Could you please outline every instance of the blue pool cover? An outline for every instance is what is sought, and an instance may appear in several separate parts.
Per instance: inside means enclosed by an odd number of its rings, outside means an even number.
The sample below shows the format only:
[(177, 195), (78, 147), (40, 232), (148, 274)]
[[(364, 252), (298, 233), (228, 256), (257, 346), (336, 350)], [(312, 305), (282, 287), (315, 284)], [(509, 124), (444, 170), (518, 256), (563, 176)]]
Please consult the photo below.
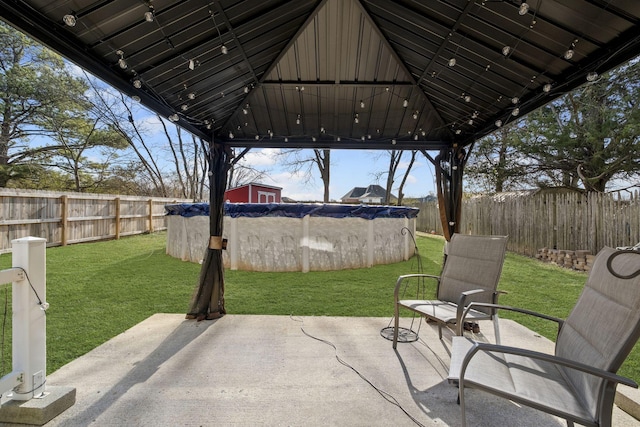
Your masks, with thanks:
[[(319, 217), (328, 217), (339, 218), (354, 217), (372, 220), (378, 218), (416, 218), (420, 209), (413, 207), (391, 206), (355, 205), (329, 204), (284, 204), (224, 203), (224, 214), (233, 218), (242, 217), (283, 217), (302, 218), (307, 215)], [(165, 205), (166, 215), (180, 215), (184, 217), (203, 216), (209, 216), (209, 203), (185, 203), (183, 204), (171, 204)]]

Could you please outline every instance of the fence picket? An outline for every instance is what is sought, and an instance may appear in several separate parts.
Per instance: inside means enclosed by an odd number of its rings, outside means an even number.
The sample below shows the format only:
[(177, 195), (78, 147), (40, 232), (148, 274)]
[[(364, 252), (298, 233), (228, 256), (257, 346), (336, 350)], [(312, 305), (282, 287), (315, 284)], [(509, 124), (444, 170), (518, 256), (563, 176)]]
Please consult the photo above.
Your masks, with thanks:
[[(528, 256), (535, 256), (538, 250), (544, 247), (565, 250), (587, 250), (594, 254), (605, 246), (632, 246), (640, 242), (640, 196), (638, 190), (634, 192), (620, 193), (589, 193), (585, 195), (577, 192), (565, 193), (543, 192), (524, 195), (500, 195), (470, 198), (463, 201), (460, 231), (467, 234), (509, 234), (508, 250)], [(417, 230), (442, 234), (442, 228), (439, 221), (437, 202), (425, 202), (419, 205), (420, 211), (416, 223)]]

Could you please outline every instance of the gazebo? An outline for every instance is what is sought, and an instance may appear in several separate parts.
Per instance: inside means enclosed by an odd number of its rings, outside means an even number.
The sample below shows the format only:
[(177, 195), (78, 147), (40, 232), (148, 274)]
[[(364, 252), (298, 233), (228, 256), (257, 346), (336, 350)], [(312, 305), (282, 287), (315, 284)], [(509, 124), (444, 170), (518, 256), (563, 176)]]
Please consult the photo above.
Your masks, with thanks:
[(14, 0), (0, 2), (1, 18), (208, 143), (211, 199), (210, 239), (208, 253), (202, 268), (200, 290), (189, 314), (204, 319), (224, 314), (222, 263), (222, 204), (227, 171), (233, 160), (233, 149), (274, 148), (418, 150), (435, 165), (440, 214), (446, 239), (458, 230), (464, 166), (475, 141), (577, 87), (597, 79), (600, 74), (640, 54), (640, 2), (631, 0), (462, 0), (416, 2), (407, 0), (144, 0)]

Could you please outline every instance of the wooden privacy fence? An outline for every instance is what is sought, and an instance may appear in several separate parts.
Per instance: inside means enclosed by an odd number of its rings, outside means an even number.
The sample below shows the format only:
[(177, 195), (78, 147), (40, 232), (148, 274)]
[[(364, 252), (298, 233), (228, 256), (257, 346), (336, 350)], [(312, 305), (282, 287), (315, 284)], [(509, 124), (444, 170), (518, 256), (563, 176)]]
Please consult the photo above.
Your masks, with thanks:
[[(508, 250), (529, 256), (535, 256), (539, 248), (571, 250), (587, 250), (594, 254), (604, 247), (632, 246), (640, 242), (640, 193), (590, 193), (585, 195), (577, 192), (562, 193), (542, 192), (513, 195), (500, 194), (495, 196), (485, 196), (464, 200), (463, 205), (460, 231), (464, 233), (479, 234), (509, 235)], [(442, 233), (436, 201), (420, 204), (420, 211), (415, 227), (420, 231)]]
[(92, 241), (119, 238), (123, 236), (146, 233), (166, 229), (165, 204), (181, 202), (186, 200), (82, 193), (61, 193), (45, 191), (34, 191), (7, 189), (0, 189), (0, 253), (11, 252), (11, 240), (27, 236), (41, 237), (47, 239), (47, 246), (55, 246)]

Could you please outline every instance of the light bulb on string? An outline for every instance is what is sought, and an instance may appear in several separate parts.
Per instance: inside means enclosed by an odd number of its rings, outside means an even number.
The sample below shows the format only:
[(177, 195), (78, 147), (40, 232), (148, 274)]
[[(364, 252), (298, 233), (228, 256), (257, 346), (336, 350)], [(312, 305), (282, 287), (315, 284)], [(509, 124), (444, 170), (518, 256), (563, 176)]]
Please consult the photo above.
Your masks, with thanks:
[(179, 121), (179, 117), (176, 113), (172, 114), (167, 118), (172, 122), (174, 122), (174, 123)]
[(402, 106), (405, 108), (408, 107), (408, 103), (409, 104), (407, 99), (404, 99)]
[(197, 97), (196, 96), (195, 93), (192, 92), (187, 95), (188, 99), (193, 100)]
[(417, 119), (419, 115), (419, 111), (417, 109), (413, 114), (412, 116), (414, 120), (418, 120)]
[(522, 16), (527, 14), (529, 10), (529, 5), (525, 2), (527, 1), (523, 1), (520, 6), (519, 9), (518, 13)]
[(77, 21), (77, 19), (75, 15), (73, 14), (66, 14), (68, 15), (64, 15), (63, 20), (64, 24), (70, 27), (74, 27), (76, 25)]
[(354, 119), (354, 123), (358, 124), (359, 123), (359, 119), (358, 114), (356, 114)]
[(228, 51), (227, 47), (223, 44), (221, 47), (221, 53), (225, 55), (229, 52)]
[(231, 139), (234, 139), (234, 134), (230, 131), (228, 136), (230, 140)]
[(153, 22), (154, 20), (154, 9), (152, 5), (149, 5), (149, 9), (148, 11), (144, 13), (144, 17), (145, 21), (149, 22)]
[(450, 67), (454, 67), (456, 64), (456, 59), (454, 58), (450, 58), (448, 62), (448, 66)]
[(181, 104), (181, 110), (184, 111), (188, 110), (189, 106), (187, 104), (183, 104), (182, 106)]
[(519, 108), (517, 107), (512, 111), (512, 115), (514, 116), (518, 116), (520, 112)]
[(511, 50), (510, 46), (504, 46), (502, 49), (502, 53), (505, 57), (508, 56), (511, 51)]
[(137, 89), (140, 89), (142, 87), (142, 83), (139, 79), (135, 79), (133, 82), (133, 86)]
[(117, 50), (115, 53), (121, 57), (118, 60), (118, 64), (121, 69), (125, 69), (129, 66), (124, 58), (124, 52), (121, 50)]
[(464, 101), (468, 103), (471, 102), (471, 96), (469, 95), (465, 95), (464, 97)]
[(360, 108), (364, 109), (365, 108), (365, 104), (363, 100), (361, 100), (360, 103)]
[(549, 83), (548, 83), (543, 86), (543, 91), (546, 93), (550, 92), (552, 88), (552, 85)]
[(513, 97), (511, 100), (511, 101), (514, 105), (519, 103), (519, 98), (517, 97)]
[(568, 60), (572, 59), (572, 58), (574, 54), (574, 50), (572, 49), (568, 49), (564, 54), (564, 59)]
[(259, 135), (255, 135), (254, 139), (255, 137), (255, 140), (259, 140), (260, 136), (259, 138)]
[(500, 121), (499, 119), (495, 121), (495, 126), (499, 128), (500, 127), (504, 124), (503, 123), (501, 119)]
[(301, 124), (301, 121), (300, 114), (298, 114), (296, 120), (296, 124), (299, 125)]
[(598, 77), (598, 73), (594, 71), (593, 71), (589, 73), (588, 73), (586, 77), (587, 81), (592, 82), (594, 82)]

